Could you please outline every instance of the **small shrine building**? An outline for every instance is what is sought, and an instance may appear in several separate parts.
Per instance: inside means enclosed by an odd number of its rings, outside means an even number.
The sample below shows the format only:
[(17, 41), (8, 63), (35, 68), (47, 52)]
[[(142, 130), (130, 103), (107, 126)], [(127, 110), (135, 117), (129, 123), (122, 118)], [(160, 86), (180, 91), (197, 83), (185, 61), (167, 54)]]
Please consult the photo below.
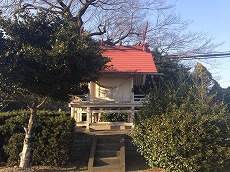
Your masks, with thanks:
[(101, 115), (104, 113), (124, 113), (128, 114), (128, 120), (125, 124), (132, 126), (135, 112), (143, 106), (143, 102), (145, 98), (145, 95), (137, 94), (134, 91), (134, 86), (139, 86), (144, 85), (145, 81), (146, 75), (153, 75), (157, 74), (157, 71), (152, 54), (149, 49), (147, 45), (143, 46), (138, 45), (136, 46), (102, 46), (103, 51), (102, 55), (105, 57), (109, 57), (111, 61), (107, 63), (109, 67), (102, 71), (102, 75), (100, 79), (96, 82), (92, 82), (88, 83), (89, 94), (85, 95), (77, 95), (72, 97), (72, 100), (69, 104), (71, 111), (71, 115), (76, 121), (77, 126), (85, 126), (87, 130), (92, 126), (101, 123)]

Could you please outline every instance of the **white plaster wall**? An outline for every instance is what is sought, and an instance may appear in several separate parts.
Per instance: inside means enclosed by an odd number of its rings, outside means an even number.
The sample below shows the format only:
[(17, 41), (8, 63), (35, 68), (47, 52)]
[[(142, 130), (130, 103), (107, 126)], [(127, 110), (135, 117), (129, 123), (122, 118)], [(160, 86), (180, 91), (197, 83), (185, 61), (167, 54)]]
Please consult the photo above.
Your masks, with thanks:
[(131, 101), (131, 97), (132, 93), (131, 94), (132, 86), (132, 81), (133, 83), (132, 77), (101, 77), (97, 83), (91, 83), (90, 87), (91, 99), (97, 99), (110, 100), (127, 101)]

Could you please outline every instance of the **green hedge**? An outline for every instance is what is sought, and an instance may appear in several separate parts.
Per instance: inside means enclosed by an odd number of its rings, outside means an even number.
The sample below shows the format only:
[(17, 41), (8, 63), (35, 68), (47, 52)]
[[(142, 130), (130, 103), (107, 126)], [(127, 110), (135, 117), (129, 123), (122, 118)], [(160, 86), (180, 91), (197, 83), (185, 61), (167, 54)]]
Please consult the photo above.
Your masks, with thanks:
[[(29, 114), (29, 112), (25, 110), (22, 110), (18, 111), (4, 112), (0, 113), (0, 138), (1, 136), (0, 143), (0, 155), (1, 159), (0, 160), (5, 162), (8, 160), (9, 156), (8, 151), (3, 149), (8, 143), (12, 135), (25, 132), (24, 131), (23, 126), (25, 126), (27, 122)], [(19, 155), (15, 156), (18, 157), (18, 156)]]
[(178, 106), (175, 104), (169, 104), (165, 112), (161, 114), (155, 114), (148, 110), (143, 109), (136, 122), (135, 131), (133, 135), (133, 139), (138, 148), (138, 150), (146, 159), (147, 163), (151, 166), (157, 166), (163, 168), (167, 171), (180, 172), (209, 172), (218, 171), (222, 172), (226, 166), (229, 166), (230, 158), (230, 139), (229, 113), (225, 112), (223, 104), (219, 103), (210, 106), (207, 102), (202, 102), (202, 100), (196, 100), (192, 102), (185, 99), (185, 103)]
[(128, 122), (128, 114), (126, 113), (111, 113), (105, 114), (107, 113), (102, 113), (101, 117), (101, 121), (106, 122)]
[[(75, 124), (74, 120), (67, 115), (63, 112), (39, 111), (37, 118), (37, 126), (35, 131), (33, 135), (33, 147), (31, 163), (34, 164), (59, 166), (63, 165), (68, 162), (73, 138)], [(0, 127), (0, 133), (4, 136), (3, 149), (2, 153), (6, 154), (5, 158), (9, 166), (18, 165), (19, 155), (22, 149), (24, 134), (23, 126), (27, 125), (28, 120), (29, 116), (29, 112), (25, 111), (18, 111), (18, 115), (5, 120), (5, 124)]]

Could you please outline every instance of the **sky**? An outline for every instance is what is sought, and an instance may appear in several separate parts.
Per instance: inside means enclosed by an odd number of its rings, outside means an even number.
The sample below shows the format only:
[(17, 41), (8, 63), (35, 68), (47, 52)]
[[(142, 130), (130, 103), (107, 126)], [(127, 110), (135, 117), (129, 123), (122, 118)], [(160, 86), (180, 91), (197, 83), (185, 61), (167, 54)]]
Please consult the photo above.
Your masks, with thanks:
[[(193, 31), (202, 32), (206, 33), (214, 38), (214, 43), (218, 44), (223, 42), (223, 44), (214, 51), (221, 52), (230, 52), (230, 0), (165, 0), (169, 4), (175, 4), (176, 8), (176, 12), (179, 12), (184, 20), (188, 19), (192, 21), (191, 26), (190, 24), (189, 29)], [(214, 79), (218, 81), (222, 88), (230, 87), (230, 57), (226, 58), (212, 60), (202, 61), (202, 64), (211, 72)]]

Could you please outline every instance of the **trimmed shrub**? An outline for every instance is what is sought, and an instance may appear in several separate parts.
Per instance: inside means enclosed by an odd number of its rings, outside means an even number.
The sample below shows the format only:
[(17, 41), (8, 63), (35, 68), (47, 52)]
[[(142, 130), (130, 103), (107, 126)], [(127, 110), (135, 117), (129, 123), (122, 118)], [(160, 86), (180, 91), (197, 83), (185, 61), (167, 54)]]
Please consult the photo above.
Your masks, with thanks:
[(103, 113), (101, 117), (101, 120), (104, 122), (127, 122), (128, 120), (128, 114), (126, 113), (107, 113), (109, 114)]
[[(8, 149), (6, 146), (10, 142), (15, 139), (10, 137), (16, 137), (18, 138), (20, 136), (14, 136), (14, 134), (19, 134), (24, 133), (23, 125), (24, 126), (25, 126), (28, 120), (29, 112), (24, 110), (21, 110), (19, 111), (6, 112), (0, 113), (1, 120), (0, 131), (1, 140), (0, 138), (0, 156), (2, 159), (2, 161), (7, 162), (8, 159), (10, 154), (13, 154)], [(9, 165), (12, 164), (12, 165), (18, 162), (16, 161), (13, 163), (10, 162)], [(17, 159), (19, 154), (19, 152), (16, 157)], [(11, 158), (8, 160), (11, 161)], [(14, 144), (13, 142), (12, 144)], [(8, 148), (10, 149), (12, 148)], [(13, 149), (12, 151), (14, 151)], [(4, 148), (5, 147), (5, 150)]]
[[(69, 160), (69, 152), (70, 150), (74, 132), (75, 124), (74, 120), (67, 115), (64, 114), (64, 112), (39, 111), (37, 118), (37, 126), (33, 135), (33, 147), (31, 163), (33, 164), (50, 165), (58, 166), (63, 165)], [(4, 151), (8, 157), (7, 162), (8, 166), (17, 165), (19, 158), (19, 153), (21, 152), (23, 144), (24, 134), (23, 126), (27, 125), (28, 120), (29, 116), (29, 112), (22, 111), (24, 112), (17, 112), (21, 115), (7, 119), (4, 124), (0, 129), (4, 136)]]
[(7, 145), (4, 145), (4, 149), (6, 154), (8, 155), (7, 164), (9, 166), (13, 166), (18, 165), (19, 161), (19, 155), (22, 150), (23, 142), (24, 138), (24, 134), (22, 133), (15, 133), (17, 134), (13, 134), (10, 138)]
[(75, 126), (74, 121), (72, 118), (63, 115), (59, 116), (47, 118), (46, 116), (41, 116), (39, 119), (38, 125), (35, 132), (33, 146), (34, 147), (33, 152), (32, 160), (33, 164), (50, 165), (56, 166), (65, 165), (69, 159), (70, 151), (72, 144), (73, 140), (74, 128)]
[(179, 106), (174, 103), (169, 103), (163, 114), (156, 114), (148, 110), (143, 109), (136, 121), (135, 131), (133, 137), (134, 144), (138, 146), (138, 150), (146, 159), (147, 163), (151, 166), (157, 166), (163, 168), (167, 171), (184, 172), (204, 172), (223, 171), (224, 167), (228, 166), (230, 161), (230, 147), (229, 114), (225, 110), (225, 106), (219, 102), (211, 105), (208, 103), (212, 99), (207, 97), (203, 99), (196, 97), (196, 95), (190, 94), (188, 99), (185, 99), (183, 103)]

